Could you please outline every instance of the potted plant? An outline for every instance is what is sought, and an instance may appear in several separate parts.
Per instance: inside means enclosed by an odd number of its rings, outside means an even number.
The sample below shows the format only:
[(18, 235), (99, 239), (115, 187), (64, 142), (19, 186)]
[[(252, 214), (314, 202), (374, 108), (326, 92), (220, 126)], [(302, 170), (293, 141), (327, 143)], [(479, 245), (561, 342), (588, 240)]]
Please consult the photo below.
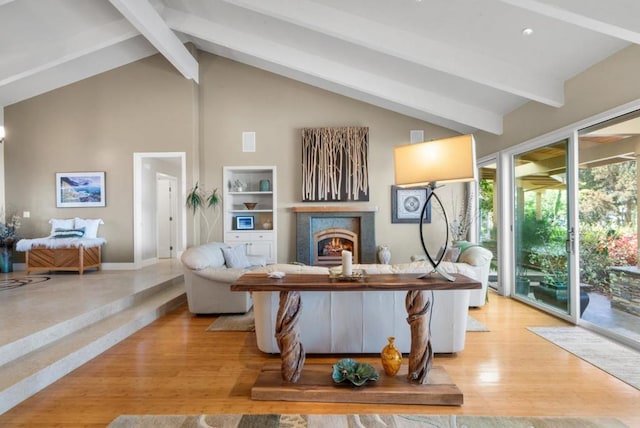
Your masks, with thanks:
[[(568, 266), (567, 262), (568, 256), (565, 248), (561, 245), (547, 245), (549, 246), (536, 248), (531, 252), (530, 259), (531, 262), (540, 268), (543, 277), (540, 285), (534, 288), (534, 295), (536, 299), (560, 308), (566, 309), (566, 304), (568, 300), (568, 292), (567, 288), (568, 280)], [(580, 315), (582, 315), (589, 303), (589, 295), (584, 291), (580, 289)]]
[(16, 241), (17, 230), (21, 227), (21, 217), (15, 214), (9, 215), (2, 213), (0, 216), (3, 219), (0, 222), (0, 273), (13, 272), (13, 248)]
[(214, 225), (216, 224), (219, 217), (219, 213), (210, 221), (206, 211), (210, 208), (215, 212), (221, 200), (219, 193), (217, 188), (211, 191), (208, 191), (200, 187), (197, 181), (193, 188), (188, 193), (186, 199), (186, 204), (187, 208), (191, 209), (194, 216), (199, 212), (205, 222), (207, 230), (207, 242), (209, 242)]

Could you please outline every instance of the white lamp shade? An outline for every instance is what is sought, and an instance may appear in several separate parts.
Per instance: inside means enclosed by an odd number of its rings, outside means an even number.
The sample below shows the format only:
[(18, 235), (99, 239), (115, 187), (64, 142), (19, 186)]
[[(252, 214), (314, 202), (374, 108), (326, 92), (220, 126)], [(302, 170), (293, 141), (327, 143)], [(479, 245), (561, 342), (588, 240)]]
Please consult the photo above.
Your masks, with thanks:
[(3, 125), (0, 125), (0, 140), (4, 139), (5, 135), (5, 130)]
[(394, 149), (395, 185), (413, 186), (426, 185), (433, 182), (448, 182), (475, 181), (477, 172), (475, 161), (475, 141), (472, 134), (464, 135), (426, 142), (399, 146)]

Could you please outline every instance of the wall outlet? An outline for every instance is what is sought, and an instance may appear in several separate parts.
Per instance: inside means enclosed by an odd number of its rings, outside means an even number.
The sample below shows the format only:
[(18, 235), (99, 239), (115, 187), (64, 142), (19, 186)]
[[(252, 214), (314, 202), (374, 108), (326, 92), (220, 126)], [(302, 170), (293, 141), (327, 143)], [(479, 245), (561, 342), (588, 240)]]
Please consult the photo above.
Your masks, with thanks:
[(30, 211), (23, 211), (23, 218), (30, 218)]

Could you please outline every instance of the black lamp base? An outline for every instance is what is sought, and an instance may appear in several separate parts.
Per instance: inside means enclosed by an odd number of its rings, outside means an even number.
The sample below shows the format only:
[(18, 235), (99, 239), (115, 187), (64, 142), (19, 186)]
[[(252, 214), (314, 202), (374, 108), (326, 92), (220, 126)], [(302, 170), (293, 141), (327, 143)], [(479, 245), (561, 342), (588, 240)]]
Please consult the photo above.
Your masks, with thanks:
[(433, 198), (437, 201), (441, 208), (444, 217), (446, 234), (445, 241), (445, 249), (448, 242), (449, 230), (448, 221), (444, 207), (439, 197), (435, 194), (434, 190), (430, 187), (426, 189), (428, 194), (421, 212), (420, 219), (420, 238), (422, 247), (429, 261), (433, 267), (433, 271), (418, 278), (423, 279), (428, 279), (433, 278), (434, 275), (439, 275), (451, 282), (455, 282), (455, 277), (445, 272), (438, 268), (439, 265), (443, 259), (446, 252), (444, 250), (436, 262), (433, 258), (432, 258), (428, 251), (424, 241), (423, 230), (423, 223), (430, 200)]

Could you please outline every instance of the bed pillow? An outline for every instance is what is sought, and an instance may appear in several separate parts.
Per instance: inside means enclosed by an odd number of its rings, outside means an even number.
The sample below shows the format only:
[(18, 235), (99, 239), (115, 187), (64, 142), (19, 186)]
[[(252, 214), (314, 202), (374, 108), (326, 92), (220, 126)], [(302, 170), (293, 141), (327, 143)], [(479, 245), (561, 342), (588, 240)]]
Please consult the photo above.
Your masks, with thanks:
[(98, 231), (99, 225), (104, 224), (103, 219), (84, 219), (76, 217), (74, 220), (74, 228), (79, 229), (84, 228), (85, 232), (83, 237), (90, 238), (97, 238)]
[(58, 229), (73, 229), (74, 227), (74, 219), (57, 219), (53, 218), (49, 220), (49, 222), (52, 226), (51, 228), (50, 235), (53, 235), (57, 228)]
[(85, 232), (84, 228), (76, 229), (71, 229), (57, 228), (51, 235), (52, 238), (82, 238)]
[(225, 262), (228, 268), (247, 268), (251, 266), (251, 264), (247, 257), (246, 252), (246, 244), (242, 244), (234, 247), (224, 248), (222, 250), (224, 256)]

